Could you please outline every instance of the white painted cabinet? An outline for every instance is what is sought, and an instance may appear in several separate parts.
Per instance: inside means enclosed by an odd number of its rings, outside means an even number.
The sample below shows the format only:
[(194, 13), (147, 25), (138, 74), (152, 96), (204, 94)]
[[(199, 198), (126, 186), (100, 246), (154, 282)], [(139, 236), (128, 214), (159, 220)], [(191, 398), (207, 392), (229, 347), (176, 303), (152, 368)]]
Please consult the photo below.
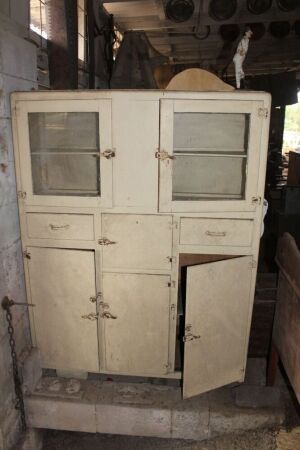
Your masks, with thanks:
[(112, 148), (111, 123), (111, 101), (104, 99), (100, 101), (91, 100), (87, 102), (70, 100), (66, 101), (61, 100), (40, 102), (18, 102), (15, 111), (18, 118), (18, 140), (23, 149), (20, 155), (20, 164), (27, 169), (23, 173), (23, 188), (26, 193), (26, 204), (55, 205), (59, 196), (62, 205), (77, 205), (80, 198), (80, 205), (90, 206), (94, 205), (110, 207), (112, 203), (112, 160), (114, 153)]
[(263, 108), (263, 102), (255, 101), (251, 102), (230, 100), (226, 102), (222, 101), (202, 100), (161, 100), (161, 124), (159, 156), (160, 160), (159, 211), (181, 211), (198, 212), (204, 210), (218, 210), (220, 203), (222, 210), (234, 211), (253, 210), (255, 206), (260, 152), (260, 142), (262, 122), (259, 115)]
[(258, 255), (267, 149), (270, 100), (268, 94), (247, 92), (213, 93), (147, 91), (17, 92), (12, 99), (15, 153), (21, 228), (28, 299), (36, 305), (30, 312), (33, 345), (40, 347), (43, 367), (74, 373), (78, 371), (163, 378), (183, 378), (183, 396), (189, 397), (244, 378)]

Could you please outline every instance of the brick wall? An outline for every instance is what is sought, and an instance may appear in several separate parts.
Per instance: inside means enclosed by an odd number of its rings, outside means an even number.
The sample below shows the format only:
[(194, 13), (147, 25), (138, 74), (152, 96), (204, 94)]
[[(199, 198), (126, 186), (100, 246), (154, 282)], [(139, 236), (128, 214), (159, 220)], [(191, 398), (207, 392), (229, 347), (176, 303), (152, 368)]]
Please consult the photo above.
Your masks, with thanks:
[[(17, 301), (23, 302), (26, 298), (23, 269), (23, 261), (21, 247), (16, 191), (11, 126), (10, 93), (17, 90), (30, 90), (36, 87), (36, 47), (24, 39), (28, 34), (29, 0), (0, 0), (0, 7), (0, 302), (5, 294)], [(15, 398), (13, 385), (11, 361), (6, 322), (4, 312), (0, 308), (0, 450), (8, 450), (13, 447), (20, 430), (19, 414), (14, 407)], [(30, 337), (27, 310), (16, 306), (13, 310), (17, 349), (19, 354), (30, 345)]]

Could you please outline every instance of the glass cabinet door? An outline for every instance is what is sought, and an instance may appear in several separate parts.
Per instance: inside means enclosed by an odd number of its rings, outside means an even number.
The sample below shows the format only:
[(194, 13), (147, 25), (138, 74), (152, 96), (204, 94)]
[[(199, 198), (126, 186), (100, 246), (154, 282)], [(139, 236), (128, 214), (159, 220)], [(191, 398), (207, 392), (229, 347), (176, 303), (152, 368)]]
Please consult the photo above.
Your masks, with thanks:
[(46, 204), (75, 204), (79, 206), (86, 204), (100, 204), (106, 206), (111, 206), (111, 157), (101, 157), (104, 151), (111, 150), (110, 101), (73, 101), (45, 101), (27, 102), (21, 105), (19, 115), (22, 123), (19, 127), (20, 133), (23, 137), (24, 147), (20, 149), (21, 158), (24, 158), (24, 167), (26, 199), (33, 204), (39, 203)]
[[(161, 104), (160, 167), (160, 211), (198, 211), (201, 206), (216, 208), (216, 201), (220, 202), (221, 208), (233, 210), (241, 207), (241, 202), (245, 203), (255, 196), (259, 159), (259, 150), (261, 126), (259, 118), (254, 115), (254, 105), (258, 108), (258, 102), (194, 100), (190, 101), (178, 100), (163, 100)], [(248, 176), (252, 167), (252, 177)]]

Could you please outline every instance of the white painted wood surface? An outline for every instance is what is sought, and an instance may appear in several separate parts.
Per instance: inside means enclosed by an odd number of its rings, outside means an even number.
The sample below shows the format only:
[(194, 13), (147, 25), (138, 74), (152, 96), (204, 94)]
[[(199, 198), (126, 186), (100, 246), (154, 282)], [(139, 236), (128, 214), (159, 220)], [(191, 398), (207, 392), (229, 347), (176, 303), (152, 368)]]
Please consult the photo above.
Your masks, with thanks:
[(169, 271), (171, 269), (172, 243), (172, 216), (165, 215), (141, 215), (119, 214), (102, 214), (102, 237), (110, 240), (114, 244), (103, 246), (103, 270), (117, 269), (124, 270), (135, 269)]
[(95, 240), (94, 225), (94, 216), (91, 214), (62, 214), (40, 213), (26, 213), (28, 236), (30, 238), (62, 240), (60, 239)]
[(184, 375), (183, 396), (187, 398), (242, 379), (245, 371), (244, 361), (245, 341), (245, 331), (248, 320), (248, 306), (250, 294), (252, 266), (252, 256), (244, 257), (209, 263), (187, 268), (187, 282), (185, 332), (186, 338), (184, 356)]
[[(264, 117), (260, 117), (259, 112), (264, 106), (263, 101), (239, 101), (231, 100), (226, 102), (205, 100), (197, 101), (162, 99), (161, 104), (161, 118), (160, 151), (168, 153), (172, 157), (160, 161), (159, 168), (159, 211), (168, 212), (177, 212), (226, 211), (249, 211), (254, 210), (256, 206), (252, 201), (257, 195), (258, 167), (261, 135)], [(195, 114), (218, 115), (229, 117), (221, 120), (222, 125), (231, 123), (230, 127), (225, 126), (224, 133), (235, 135), (236, 139), (225, 138), (223, 150), (219, 151), (221, 144), (221, 136), (213, 127), (213, 120), (209, 117), (204, 119), (204, 125), (199, 125), (199, 138), (196, 138)], [(177, 114), (183, 115), (185, 125), (189, 122), (188, 131), (182, 136), (186, 129), (186, 125), (181, 133), (177, 130), (180, 118)], [(239, 122), (245, 114), (248, 118), (243, 127), (239, 126)], [(197, 148), (206, 127), (203, 147)], [(245, 129), (245, 141), (242, 146), (242, 134), (239, 134), (240, 129)], [(194, 150), (207, 155), (199, 160)], [(189, 155), (182, 161), (184, 154)], [(241, 153), (241, 157), (237, 158), (237, 153)], [(210, 147), (212, 141), (214, 148)], [(226, 153), (228, 158), (222, 156)], [(245, 126), (248, 121), (250, 126)]]
[[(17, 101), (14, 107), (17, 118), (17, 125), (18, 139), (21, 143), (20, 162), (22, 169), (22, 190), (26, 192), (26, 203), (36, 205), (55, 205), (73, 206), (77, 205), (84, 206), (95, 206), (112, 207), (112, 170), (113, 158), (109, 159), (99, 156), (106, 150), (112, 150), (111, 119), (111, 101), (103, 98), (101, 101), (93, 100), (86, 102), (72, 100), (66, 101), (61, 99), (54, 101), (31, 101), (27, 102)], [(77, 179), (78, 189), (78, 195), (41, 195), (35, 194), (34, 188), (33, 177), (37, 177), (38, 173), (38, 166), (34, 172), (31, 157), (31, 147), (28, 122), (29, 114), (40, 113), (77, 113), (79, 112), (92, 112), (97, 114), (99, 127), (97, 131), (97, 139), (99, 143), (99, 147), (96, 152), (100, 163), (99, 184), (100, 182), (100, 197), (89, 196), (80, 191), (84, 186), (81, 180)], [(46, 171), (44, 176), (47, 180), (49, 193), (57, 184), (59, 187), (57, 194), (61, 188), (74, 189), (74, 185), (71, 177), (67, 180), (67, 184), (64, 186), (65, 173), (59, 173), (59, 168), (51, 167), (51, 160), (47, 162), (42, 160), (41, 168)], [(94, 173), (95, 168), (93, 162), (96, 160), (92, 156), (88, 166)], [(52, 160), (53, 166), (58, 163), (53, 158), (56, 155), (52, 154)], [(75, 171), (74, 161), (68, 169)], [(69, 166), (68, 162), (65, 158), (63, 166)], [(80, 173), (82, 178), (86, 172), (81, 169)], [(90, 185), (90, 189), (94, 188), (95, 177), (92, 185)], [(39, 183), (41, 185), (43, 176), (41, 173), (41, 179)], [(57, 138), (53, 141), (57, 143)]]
[(165, 374), (168, 370), (168, 349), (170, 302), (170, 277), (166, 275), (156, 275), (113, 273), (103, 273), (103, 298), (104, 306), (100, 311), (112, 313), (116, 318), (101, 318), (104, 329), (105, 345), (105, 370), (110, 371), (135, 375), (148, 373)]
[(253, 221), (249, 220), (225, 219), (201, 218), (190, 218), (186, 217), (181, 219), (180, 224), (180, 244), (185, 245), (191, 245), (238, 246), (251, 246), (253, 230)]
[(36, 341), (36, 345), (40, 350), (42, 363), (42, 367), (47, 368), (67, 370), (76, 370), (98, 372), (99, 368), (97, 330), (97, 320), (82, 319), (82, 315), (96, 314), (96, 304), (91, 302), (90, 297), (96, 296), (95, 283), (95, 264), (93, 251), (70, 250), (50, 248), (41, 248), (31, 247), (28, 261), (31, 300), (36, 306), (32, 309)]

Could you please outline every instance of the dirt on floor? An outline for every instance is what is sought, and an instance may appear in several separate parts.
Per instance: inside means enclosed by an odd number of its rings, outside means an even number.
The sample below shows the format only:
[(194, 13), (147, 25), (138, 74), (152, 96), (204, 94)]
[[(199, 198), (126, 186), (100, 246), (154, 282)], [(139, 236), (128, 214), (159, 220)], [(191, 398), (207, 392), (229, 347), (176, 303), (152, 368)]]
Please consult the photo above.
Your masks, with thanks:
[[(249, 432), (236, 435), (227, 435), (208, 441), (197, 443), (189, 441), (153, 438), (133, 437), (129, 436), (109, 435), (48, 431), (45, 436), (43, 450), (276, 450), (276, 431), (268, 430), (260, 430), (262, 431)], [(281, 447), (280, 450), (286, 450), (290, 447)], [(293, 448), (289, 450), (297, 450)]]

